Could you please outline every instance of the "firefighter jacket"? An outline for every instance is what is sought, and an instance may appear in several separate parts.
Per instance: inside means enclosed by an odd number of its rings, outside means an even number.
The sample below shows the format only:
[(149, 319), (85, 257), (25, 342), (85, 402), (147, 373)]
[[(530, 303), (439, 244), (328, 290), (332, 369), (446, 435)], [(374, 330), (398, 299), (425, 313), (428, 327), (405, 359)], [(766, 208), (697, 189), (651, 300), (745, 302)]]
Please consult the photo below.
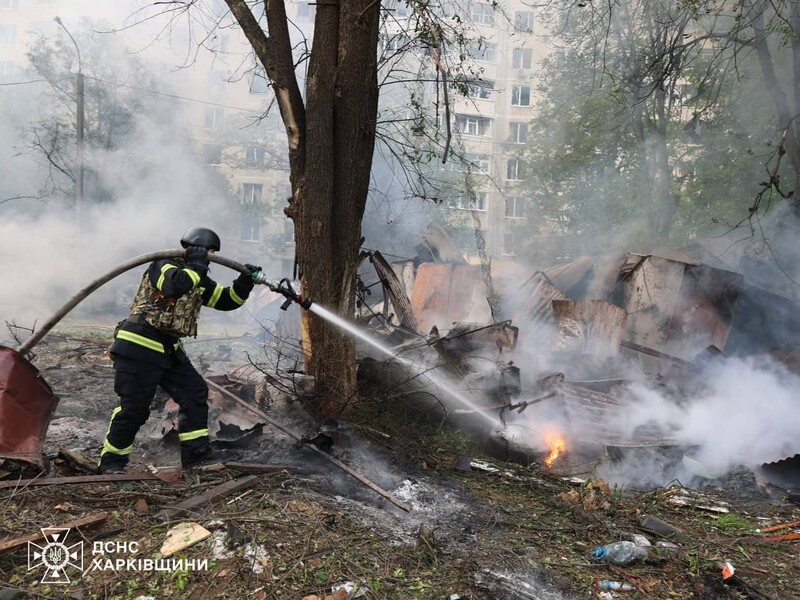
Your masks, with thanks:
[(178, 260), (160, 260), (150, 264), (143, 276), (131, 307), (129, 317), (117, 325), (110, 353), (166, 365), (180, 351), (180, 337), (196, 336), (199, 313), (203, 305), (219, 310), (232, 310), (240, 307), (248, 297), (250, 290), (245, 288), (237, 281), (228, 287), (220, 285), (205, 275), (201, 275)]

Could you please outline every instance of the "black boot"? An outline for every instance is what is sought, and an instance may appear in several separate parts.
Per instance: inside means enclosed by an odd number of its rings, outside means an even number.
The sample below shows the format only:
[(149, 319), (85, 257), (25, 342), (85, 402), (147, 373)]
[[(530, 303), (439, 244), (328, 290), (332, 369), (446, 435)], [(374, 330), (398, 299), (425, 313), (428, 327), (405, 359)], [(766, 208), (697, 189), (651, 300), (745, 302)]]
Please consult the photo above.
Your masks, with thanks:
[(211, 448), (210, 444), (206, 442), (207, 443), (193, 446), (181, 445), (181, 462), (183, 467), (185, 468), (202, 463), (206, 463), (214, 461), (217, 457), (216, 452)]
[(105, 474), (113, 474), (124, 473), (128, 460), (127, 456), (121, 456), (108, 453), (102, 455), (99, 466), (100, 473)]

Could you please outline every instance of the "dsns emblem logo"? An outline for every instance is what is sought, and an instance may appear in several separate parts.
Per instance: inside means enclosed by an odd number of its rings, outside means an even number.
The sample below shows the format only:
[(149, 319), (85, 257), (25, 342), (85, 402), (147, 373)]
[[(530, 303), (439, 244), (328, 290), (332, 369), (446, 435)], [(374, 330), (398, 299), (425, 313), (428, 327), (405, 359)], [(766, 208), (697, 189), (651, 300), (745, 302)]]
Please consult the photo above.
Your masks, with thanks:
[(41, 580), (42, 583), (70, 583), (66, 570), (68, 566), (83, 572), (83, 542), (79, 541), (70, 545), (67, 540), (70, 530), (69, 528), (41, 528), (45, 544), (41, 546), (33, 542), (28, 542), (28, 571), (37, 568), (44, 568), (45, 572)]

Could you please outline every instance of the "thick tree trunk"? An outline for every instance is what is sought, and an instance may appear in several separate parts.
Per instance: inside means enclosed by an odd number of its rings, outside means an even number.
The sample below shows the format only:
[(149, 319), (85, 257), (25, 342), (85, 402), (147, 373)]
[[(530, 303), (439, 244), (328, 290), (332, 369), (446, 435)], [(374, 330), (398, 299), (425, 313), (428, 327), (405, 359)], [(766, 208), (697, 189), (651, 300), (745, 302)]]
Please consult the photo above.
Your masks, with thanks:
[[(270, 77), (288, 136), (293, 196), (285, 212), (294, 222), (296, 238), (296, 262), (304, 296), (346, 318), (353, 317), (355, 280), (361, 241), (361, 227), (370, 179), (378, 101), (377, 58), (380, 0), (330, 0), (318, 3), (306, 88), (306, 102), (304, 107), (297, 85), (292, 61), (284, 3), (280, 0), (265, 1), (269, 33), (268, 39), (243, 0), (226, 0)], [(320, 413), (353, 396), (356, 388), (355, 347), (353, 338), (311, 313), (303, 312), (305, 350), (308, 370), (316, 379)]]
[[(379, 4), (368, 0), (349, 0), (345, 2), (318, 4), (312, 54), (307, 83), (307, 120), (306, 169), (295, 199), (296, 211), (294, 215), (297, 244), (296, 254), (304, 295), (346, 318), (352, 318), (354, 310), (354, 286), (361, 240), (361, 224), (369, 186), (377, 111), (377, 53)], [(350, 399), (356, 390), (355, 343), (351, 336), (311, 313), (304, 313), (304, 322), (307, 362), (310, 373), (315, 376), (320, 399), (325, 401), (319, 408), (324, 413), (335, 403)]]

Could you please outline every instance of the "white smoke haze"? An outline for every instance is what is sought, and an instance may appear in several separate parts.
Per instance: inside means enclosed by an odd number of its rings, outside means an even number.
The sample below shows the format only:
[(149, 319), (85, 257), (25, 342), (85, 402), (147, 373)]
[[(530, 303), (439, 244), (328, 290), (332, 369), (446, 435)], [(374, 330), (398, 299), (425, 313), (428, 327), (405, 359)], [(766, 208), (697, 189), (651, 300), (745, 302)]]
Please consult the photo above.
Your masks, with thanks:
[[(0, 289), (0, 321), (10, 321), (29, 327), (37, 320), (41, 322), (82, 288), (120, 263), (136, 256), (158, 250), (178, 248), (181, 235), (192, 226), (208, 226), (222, 233), (229, 229), (231, 224), (223, 193), (198, 162), (186, 140), (161, 123), (146, 118), (141, 121), (130, 143), (117, 151), (93, 157), (92, 165), (102, 177), (115, 182), (117, 199), (106, 204), (84, 203), (78, 215), (72, 207), (55, 201), (45, 204), (38, 214), (7, 211), (0, 225), (0, 256), (2, 260), (4, 284)], [(126, 311), (144, 265), (112, 281), (92, 295), (86, 305), (116, 305), (120, 312)], [(224, 284), (233, 272), (215, 265), (211, 275)]]

